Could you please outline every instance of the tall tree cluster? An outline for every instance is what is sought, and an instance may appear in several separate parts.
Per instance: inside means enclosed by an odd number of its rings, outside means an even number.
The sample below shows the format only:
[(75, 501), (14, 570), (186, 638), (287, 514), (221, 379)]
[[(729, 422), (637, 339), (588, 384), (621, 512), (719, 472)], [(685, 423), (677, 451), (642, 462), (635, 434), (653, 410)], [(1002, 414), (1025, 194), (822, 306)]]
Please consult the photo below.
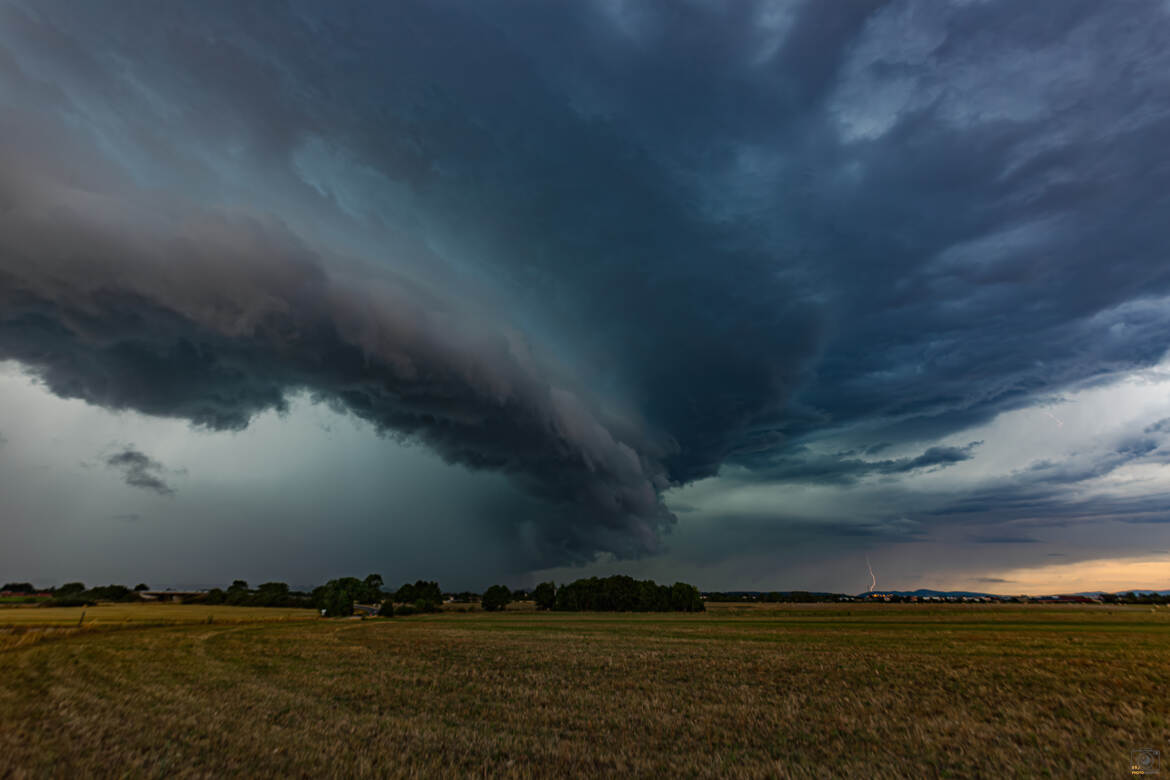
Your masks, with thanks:
[(554, 583), (542, 583), (532, 591), (538, 608), (562, 611), (630, 611), (635, 612), (668, 611), (698, 612), (706, 608), (697, 587), (679, 581), (672, 586), (660, 585), (651, 580), (640, 581), (628, 576), (615, 575), (603, 578), (591, 577), (556, 587)]

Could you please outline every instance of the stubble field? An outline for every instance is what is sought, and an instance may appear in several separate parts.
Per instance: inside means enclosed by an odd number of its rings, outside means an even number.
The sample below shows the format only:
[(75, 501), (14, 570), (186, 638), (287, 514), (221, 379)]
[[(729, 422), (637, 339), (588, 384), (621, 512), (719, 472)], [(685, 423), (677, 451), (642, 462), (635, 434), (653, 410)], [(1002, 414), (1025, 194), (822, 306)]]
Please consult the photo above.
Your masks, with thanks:
[(861, 605), (733, 608), (714, 605), (703, 615), (473, 613), (362, 620), (317, 620), (302, 612), (267, 621), (223, 607), (208, 623), (180, 610), (168, 625), (164, 606), (123, 608), (156, 611), (79, 629), (63, 625), (0, 651), (0, 776), (82, 775), (183, 776), (473, 775), (562, 776), (569, 774), (738, 776), (1115, 777), (1128, 775), (1132, 749), (1170, 750), (1170, 610), (1111, 607)]

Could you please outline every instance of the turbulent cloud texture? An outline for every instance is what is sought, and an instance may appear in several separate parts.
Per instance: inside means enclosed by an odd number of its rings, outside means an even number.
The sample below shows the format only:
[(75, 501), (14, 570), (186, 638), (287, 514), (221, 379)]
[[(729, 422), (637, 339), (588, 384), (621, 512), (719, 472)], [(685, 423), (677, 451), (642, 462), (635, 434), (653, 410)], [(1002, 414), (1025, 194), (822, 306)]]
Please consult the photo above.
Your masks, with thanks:
[[(849, 484), (868, 476), (890, 476), (932, 469), (941, 469), (973, 458), (973, 451), (981, 442), (971, 442), (963, 446), (932, 446), (918, 456), (877, 460), (860, 457), (856, 451), (839, 452), (828, 455), (817, 455), (804, 448), (792, 448), (781, 456), (775, 457), (765, 465), (760, 458), (755, 458), (755, 468), (738, 472), (738, 478), (751, 481), (841, 484)], [(868, 449), (864, 454), (871, 454), (873, 449)]]
[[(234, 431), (303, 390), (388, 432), (424, 443), (454, 464), (506, 473), (541, 504), (517, 507), (514, 522), (536, 527), (543, 564), (652, 553), (675, 520), (661, 499), (665, 489), (715, 475), (728, 463), (749, 481), (842, 484), (941, 469), (974, 458), (978, 447), (939, 444), (941, 438), (1061, 392), (1155, 363), (1168, 348), (1170, 170), (1162, 147), (1170, 133), (1170, 17), (1159, 3), (1015, 2), (696, 2), (289, 4), (38, 3), (0, 3), (0, 358), (20, 361), (58, 395)], [(828, 455), (810, 445), (830, 432), (854, 444)], [(1030, 483), (1054, 485), (1062, 476), (1038, 465)], [(882, 457), (881, 445), (914, 447), (917, 455)], [(1116, 460), (1147, 457), (1139, 441)]]

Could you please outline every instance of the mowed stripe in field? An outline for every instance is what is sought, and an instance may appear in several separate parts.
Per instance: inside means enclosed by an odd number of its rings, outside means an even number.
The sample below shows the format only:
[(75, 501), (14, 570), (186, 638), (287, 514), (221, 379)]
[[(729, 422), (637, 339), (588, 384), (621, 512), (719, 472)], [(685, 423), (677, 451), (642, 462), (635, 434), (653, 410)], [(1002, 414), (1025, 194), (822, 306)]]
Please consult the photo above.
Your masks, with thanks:
[(1126, 771), (1131, 747), (1166, 748), (1170, 710), (1163, 694), (1170, 680), (1167, 615), (1131, 610), (1039, 609), (1033, 612), (974, 609), (920, 613), (879, 609), (815, 620), (797, 609), (762, 615), (651, 615), (463, 614), (362, 621), (321, 620), (243, 625), (195, 625), (93, 633), (0, 653), (0, 771), (164, 775), (477, 774), (558, 775), (584, 773), (798, 776), (1014, 775), (1111, 776)]

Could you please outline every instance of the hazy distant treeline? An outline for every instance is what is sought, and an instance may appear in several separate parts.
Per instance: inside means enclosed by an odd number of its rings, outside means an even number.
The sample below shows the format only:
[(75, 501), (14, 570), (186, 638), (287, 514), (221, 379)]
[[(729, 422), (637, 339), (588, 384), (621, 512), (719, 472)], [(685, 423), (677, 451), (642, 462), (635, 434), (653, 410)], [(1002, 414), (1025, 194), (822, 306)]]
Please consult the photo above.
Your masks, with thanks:
[(750, 593), (742, 592), (713, 592), (707, 594), (708, 600), (713, 602), (736, 603), (758, 602), (773, 603), (811, 603), (834, 602), (846, 600), (851, 598), (845, 594), (801, 591), (789, 591), (785, 592)]

